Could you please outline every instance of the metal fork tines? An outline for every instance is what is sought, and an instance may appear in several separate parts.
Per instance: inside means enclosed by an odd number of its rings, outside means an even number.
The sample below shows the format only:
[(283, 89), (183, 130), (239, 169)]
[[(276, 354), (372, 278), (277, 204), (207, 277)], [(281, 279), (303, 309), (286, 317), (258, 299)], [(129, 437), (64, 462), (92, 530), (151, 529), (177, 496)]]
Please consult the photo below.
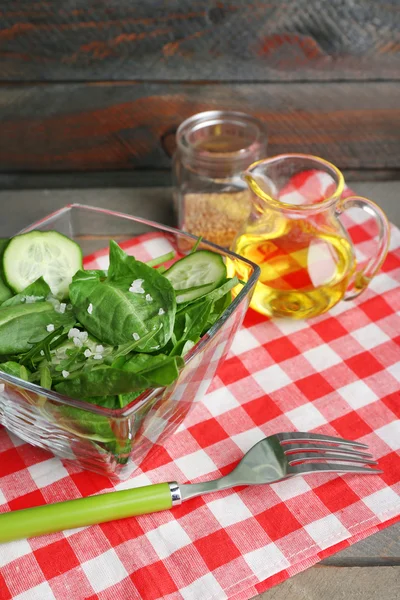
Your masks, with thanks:
[(308, 433), (304, 432), (285, 432), (276, 434), (282, 445), (288, 443), (300, 442), (303, 443), (307, 442), (314, 443), (325, 443), (337, 446), (348, 446), (358, 448), (368, 449), (368, 446), (362, 443), (346, 439), (319, 434)]
[(316, 471), (325, 472), (351, 472), (364, 473), (369, 472), (382, 473), (380, 469), (372, 469), (358, 465), (377, 465), (371, 454), (363, 451), (368, 448), (365, 444), (344, 439), (324, 435), (299, 432), (288, 433), (281, 433), (277, 435), (289, 465), (288, 470), (289, 474), (308, 474)]

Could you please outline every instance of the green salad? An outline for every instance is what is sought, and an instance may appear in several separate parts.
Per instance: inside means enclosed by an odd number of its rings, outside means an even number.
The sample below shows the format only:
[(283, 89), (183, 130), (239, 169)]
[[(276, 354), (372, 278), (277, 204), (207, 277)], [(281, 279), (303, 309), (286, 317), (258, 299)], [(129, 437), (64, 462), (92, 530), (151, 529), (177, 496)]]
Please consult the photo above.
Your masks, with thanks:
[[(144, 264), (128, 255), (114, 241), (110, 241), (108, 270), (83, 270), (82, 253), (77, 243), (55, 231), (41, 232), (35, 231), (0, 242), (0, 370), (48, 389), (100, 406), (115, 409), (124, 407), (146, 389), (169, 385), (177, 379), (184, 356), (214, 324), (231, 301), (231, 290), (239, 281), (235, 278), (228, 278), (224, 261), (219, 254), (195, 247), (190, 254), (166, 267), (162, 265), (173, 260), (174, 252)], [(95, 420), (96, 415), (84, 416), (80, 410), (64, 405), (64, 417), (80, 419), (82, 428), (98, 440), (112, 442), (115, 434)]]

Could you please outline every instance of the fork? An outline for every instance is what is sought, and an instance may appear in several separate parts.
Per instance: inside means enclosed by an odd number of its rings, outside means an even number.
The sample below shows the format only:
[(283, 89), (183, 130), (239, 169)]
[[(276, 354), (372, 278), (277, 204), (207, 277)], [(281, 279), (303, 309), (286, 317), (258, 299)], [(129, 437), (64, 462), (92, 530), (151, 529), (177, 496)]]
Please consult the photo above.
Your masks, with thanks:
[(33, 537), (67, 529), (85, 526), (169, 509), (185, 501), (201, 495), (242, 485), (269, 484), (297, 476), (318, 473), (348, 473), (369, 475), (383, 473), (378, 469), (360, 465), (377, 465), (371, 454), (365, 452), (368, 448), (365, 444), (336, 437), (300, 432), (273, 434), (261, 440), (250, 449), (235, 468), (226, 476), (202, 483), (188, 484), (179, 484), (175, 482), (162, 483), (52, 504), (0, 514), (0, 543), (22, 538)]

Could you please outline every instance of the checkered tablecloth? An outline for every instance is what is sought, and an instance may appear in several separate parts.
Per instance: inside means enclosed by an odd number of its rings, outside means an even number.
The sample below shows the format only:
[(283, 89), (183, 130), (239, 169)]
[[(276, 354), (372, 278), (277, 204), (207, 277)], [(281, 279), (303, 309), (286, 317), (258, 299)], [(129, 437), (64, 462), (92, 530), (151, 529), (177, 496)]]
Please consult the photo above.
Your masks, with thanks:
[[(381, 476), (313, 475), (274, 484), (225, 491), (189, 501), (173, 510), (0, 545), (0, 600), (84, 600), (144, 599), (197, 600), (248, 599), (353, 543), (397, 521), (400, 515), (400, 348), (400, 231), (392, 229), (392, 247), (382, 271), (357, 301), (339, 303), (329, 313), (309, 321), (268, 320), (250, 310), (232, 346), (230, 356), (219, 371), (203, 401), (197, 404), (173, 437), (146, 460), (141, 469), (130, 480), (114, 485), (106, 478), (83, 471), (25, 443), (0, 428), (0, 512), (94, 494), (104, 490), (121, 489), (170, 480), (181, 482), (205, 481), (226, 474), (250, 447), (263, 437), (279, 431), (304, 430), (359, 440), (369, 445), (384, 472)], [(360, 256), (367, 253), (369, 223), (360, 222), (350, 228)], [(135, 246), (135, 255), (162, 254), (167, 241), (153, 237), (151, 245)]]

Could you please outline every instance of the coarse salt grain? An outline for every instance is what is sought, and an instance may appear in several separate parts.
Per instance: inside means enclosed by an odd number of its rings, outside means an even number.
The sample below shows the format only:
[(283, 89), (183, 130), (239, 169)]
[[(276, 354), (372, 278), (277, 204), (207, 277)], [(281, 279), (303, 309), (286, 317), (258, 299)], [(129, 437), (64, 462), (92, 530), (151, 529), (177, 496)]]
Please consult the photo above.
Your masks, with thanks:
[(82, 332), (80, 332), (79, 336), (78, 336), (80, 340), (84, 343), (88, 340), (88, 332), (84, 331)]
[(80, 331), (76, 328), (71, 328), (68, 333), (68, 338), (71, 339), (79, 336), (80, 335)]
[(46, 328), (49, 333), (54, 332), (55, 328), (54, 324), (48, 324)]
[(146, 297), (146, 301), (150, 302), (154, 300), (153, 299), (151, 295), (150, 294), (146, 294), (145, 299)]
[(90, 314), (91, 315), (93, 311), (93, 305), (94, 304), (90, 303), (87, 309), (88, 314)]
[(67, 378), (70, 374), (67, 370), (63, 370), (62, 372), (62, 376), (65, 378)]
[(135, 333), (132, 334), (133, 339), (136, 341), (138, 341), (140, 338), (139, 334), (135, 332)]
[(44, 298), (43, 296), (39, 296), (29, 295), (25, 297), (25, 301), (27, 304), (34, 303), (38, 301), (43, 300)]
[(43, 350), (41, 350), (40, 353), (41, 356), (44, 356), (45, 354)]
[(82, 341), (79, 337), (75, 337), (74, 339), (73, 337), (73, 342), (75, 346), (79, 348), (83, 346), (83, 342)]
[(60, 305), (58, 311), (59, 313), (64, 314), (66, 309), (66, 303), (60, 303)]
[(104, 357), (100, 354), (97, 353), (93, 355), (93, 359), (96, 360), (100, 360)]
[(95, 350), (96, 350), (97, 355), (98, 354), (100, 354), (104, 352), (104, 347), (101, 345), (97, 345)]
[(161, 316), (165, 314), (165, 312), (163, 308), (160, 308), (158, 312), (158, 315)]
[(133, 281), (129, 289), (129, 291), (132, 293), (136, 293), (143, 294), (146, 292), (145, 291), (142, 286), (142, 284), (144, 280), (142, 279), (137, 279)]
[(92, 356), (92, 352), (88, 349), (87, 348), (84, 352), (84, 356), (87, 358), (91, 357)]

